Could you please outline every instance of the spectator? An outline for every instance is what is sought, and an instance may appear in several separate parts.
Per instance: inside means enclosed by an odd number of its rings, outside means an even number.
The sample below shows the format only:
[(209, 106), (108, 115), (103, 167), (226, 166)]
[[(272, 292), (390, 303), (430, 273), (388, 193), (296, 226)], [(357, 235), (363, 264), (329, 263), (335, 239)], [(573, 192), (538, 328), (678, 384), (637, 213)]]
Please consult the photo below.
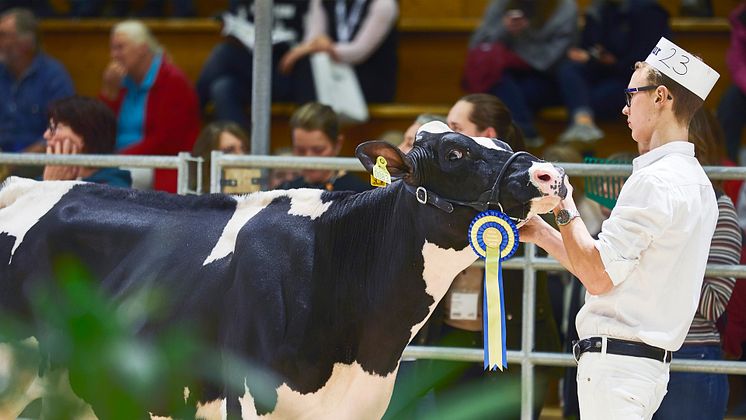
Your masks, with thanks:
[[(100, 97), (118, 116), (116, 151), (128, 155), (174, 155), (179, 152), (191, 150), (199, 130), (199, 114), (196, 94), (184, 74), (164, 54), (161, 47), (144, 24), (136, 20), (127, 20), (115, 25), (111, 34), (111, 61), (104, 72)], [(167, 169), (155, 169), (153, 189), (176, 192), (177, 170)]]
[[(292, 181), (300, 175), (300, 171), (289, 168), (274, 168), (269, 172), (268, 183), (268, 188), (270, 190), (279, 188), (283, 184)], [(284, 147), (275, 151), (273, 155), (280, 156), (293, 156), (293, 149), (289, 147)]]
[(524, 134), (512, 117), (511, 112), (507, 106), (495, 96), (488, 94), (470, 94), (459, 99), (448, 112), (447, 123), (452, 130), (472, 136), (478, 136), (492, 138), (498, 138), (506, 142), (516, 151), (525, 150)]
[(739, 154), (742, 146), (741, 140), (744, 126), (746, 122), (746, 1), (742, 1), (730, 14), (729, 19), (731, 27), (731, 35), (730, 46), (727, 52), (726, 61), (733, 83), (724, 93), (719, 104), (717, 112), (719, 120), (724, 132), (727, 155), (730, 160), (742, 164)]
[(432, 121), (440, 121), (447, 124), (446, 118), (442, 116), (428, 113), (424, 113), (419, 115), (418, 115), (414, 122), (410, 125), (404, 133), (403, 140), (398, 146), (403, 153), (408, 153), (412, 149), (418, 129), (425, 124)]
[(74, 91), (70, 76), (60, 63), (41, 51), (37, 20), (28, 9), (12, 8), (0, 15), (0, 99), (0, 149), (5, 152), (32, 152), (43, 153), (44, 149), (43, 135), (48, 123), (47, 114), (49, 103), (55, 100), (72, 95)]
[[(290, 118), (290, 124), (294, 156), (334, 157), (340, 153), (343, 142), (343, 136), (339, 131), (339, 123), (337, 114), (329, 106), (313, 102), (304, 105), (297, 109)], [(360, 192), (372, 188), (359, 178), (344, 171), (322, 170), (303, 170), (301, 175), (292, 181), (281, 184), (280, 189), (306, 188), (324, 189), (328, 191), (339, 190), (346, 190)]]
[(248, 135), (238, 124), (228, 121), (218, 121), (209, 124), (203, 128), (196, 140), (191, 155), (203, 158), (202, 183), (202, 193), (210, 192), (210, 183), (211, 151), (220, 151), (225, 154), (246, 154), (250, 148)]
[[(457, 276), (431, 317), (426, 330), (426, 344), (454, 347), (483, 347), (482, 314), (482, 296), (484, 269), (477, 267), (469, 267)], [(495, 96), (487, 94), (470, 94), (459, 99), (449, 111), (447, 121), (452, 130), (471, 136), (497, 138), (506, 142), (515, 151), (524, 150), (523, 134), (515, 124), (507, 107)], [(430, 361), (417, 367), (431, 372), (418, 375), (424, 378), (434, 378), (435, 404), (441, 404), (464, 387), (479, 384), (497, 392), (512, 388), (520, 383), (520, 369), (510, 369), (501, 373), (485, 373), (483, 363), (476, 363), (449, 361)], [(522, 271), (502, 270), (507, 349), (521, 349), (523, 278)], [(560, 351), (558, 332), (552, 313), (546, 277), (540, 275), (536, 285), (536, 320), (535, 329), (536, 349), (546, 351)], [(535, 368), (535, 394), (533, 410), (535, 419), (539, 415), (551, 376), (558, 372), (556, 368), (540, 366)], [(515, 418), (519, 416), (520, 406), (516, 404), (482, 414), (490, 418)], [(473, 302), (469, 306), (463, 302)], [(524, 252), (522, 246), (518, 253)], [(473, 296), (467, 300), (464, 296)]]
[[(683, 372), (671, 372), (666, 394), (658, 410), (653, 417), (654, 420), (721, 419), (726, 416), (729, 388), (726, 374)], [(716, 323), (726, 309), (736, 282), (735, 277), (719, 277), (705, 276), (703, 282), (698, 306), (682, 347), (674, 353), (673, 359), (708, 360), (722, 360), (721, 338)], [(741, 252), (742, 232), (739, 226), (735, 208), (732, 201), (723, 190), (721, 182), (713, 181), (718, 207), (718, 219), (709, 250), (708, 264), (739, 264)], [(700, 108), (691, 121), (689, 131), (689, 141), (694, 144), (696, 156), (702, 166), (719, 165), (722, 159), (720, 143), (717, 139), (712, 138), (710, 126), (718, 123), (706, 108)]]
[[(44, 134), (47, 154), (113, 154), (116, 138), (116, 118), (110, 109), (97, 99), (79, 96), (73, 96), (55, 101), (50, 105), (49, 116), (49, 125)], [(44, 169), (43, 180), (79, 180), (122, 187), (130, 187), (132, 182), (130, 172), (116, 168), (99, 168), (64, 165), (47, 165)]]
[(624, 98), (618, 93), (626, 88), (630, 70), (638, 59), (648, 53), (647, 47), (654, 44), (663, 36), (670, 36), (670, 31), (668, 12), (655, 0), (595, 0), (586, 8), (585, 21), (579, 44), (570, 48), (567, 54), (568, 60), (563, 62), (561, 72), (571, 72), (573, 78), (578, 74), (587, 82), (578, 84), (573, 94), (584, 97), (583, 102), (590, 103), (595, 116), (602, 118), (618, 117), (619, 111), (624, 105)]
[[(252, 96), (254, 22), (253, 21), (253, 1), (246, 0), (233, 3), (230, 14), (223, 15), (225, 40), (215, 47), (206, 61), (197, 82), (197, 90), (203, 111), (211, 105), (214, 119), (237, 122), (246, 130), (251, 129), (247, 112)], [(273, 3), (272, 54), (272, 101), (289, 101), (299, 103), (311, 102), (315, 97), (309, 62), (299, 63), (298, 69), (286, 74), (277, 71), (279, 60), (289, 51), (291, 47), (299, 42), (303, 33), (303, 20), (307, 13), (308, 2), (294, 0), (278, 0)]]
[(472, 36), (469, 45), (470, 50), (465, 69), (464, 86), (468, 92), (489, 92), (499, 97), (510, 109), (517, 124), (522, 128), (529, 146), (538, 147), (544, 142), (534, 125), (533, 116), (539, 109), (551, 105), (563, 103), (568, 107), (572, 123), (559, 139), (563, 141), (596, 141), (604, 135), (593, 121), (593, 112), (588, 98), (575, 94), (584, 87), (584, 80), (578, 75), (560, 73), (562, 62), (577, 33), (577, 6), (574, 0), (523, 1), (519, 0), (493, 0), (489, 5), (480, 25)]
[(395, 26), (398, 15), (398, 6), (396, 0), (356, 0), (352, 2), (344, 0), (327, 1), (311, 0), (309, 14), (303, 42), (290, 50), (280, 61), (280, 71), (287, 74), (310, 54), (318, 52), (327, 52), (336, 60), (353, 66), (367, 103), (393, 102), (396, 90), (396, 80), (398, 64), (397, 53), (397, 31)]

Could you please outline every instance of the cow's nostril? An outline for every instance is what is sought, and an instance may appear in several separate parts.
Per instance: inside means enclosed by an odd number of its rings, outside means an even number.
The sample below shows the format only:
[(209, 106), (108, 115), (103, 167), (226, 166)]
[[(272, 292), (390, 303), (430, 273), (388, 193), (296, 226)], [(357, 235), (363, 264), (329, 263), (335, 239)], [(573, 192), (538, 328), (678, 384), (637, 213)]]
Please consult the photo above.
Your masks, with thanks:
[(543, 174), (538, 176), (538, 179), (544, 182), (548, 182), (552, 179), (550, 175), (546, 174)]

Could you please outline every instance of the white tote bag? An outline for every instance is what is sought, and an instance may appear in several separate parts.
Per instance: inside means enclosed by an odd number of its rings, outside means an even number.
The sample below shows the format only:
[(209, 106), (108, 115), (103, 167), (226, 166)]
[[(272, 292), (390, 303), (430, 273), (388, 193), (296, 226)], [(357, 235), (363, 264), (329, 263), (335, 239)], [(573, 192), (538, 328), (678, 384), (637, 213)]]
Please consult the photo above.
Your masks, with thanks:
[(350, 65), (336, 62), (326, 53), (314, 53), (310, 58), (318, 102), (331, 106), (343, 121), (364, 122), (368, 120), (368, 108), (354, 70)]

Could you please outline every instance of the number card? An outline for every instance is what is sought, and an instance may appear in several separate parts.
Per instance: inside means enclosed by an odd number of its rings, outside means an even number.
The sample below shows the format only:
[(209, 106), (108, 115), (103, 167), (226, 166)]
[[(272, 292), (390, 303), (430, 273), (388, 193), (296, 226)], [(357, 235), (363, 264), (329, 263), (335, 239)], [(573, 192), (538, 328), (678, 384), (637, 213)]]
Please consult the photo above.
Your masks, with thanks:
[(647, 63), (686, 88), (704, 100), (708, 95), (716, 82), (720, 76), (717, 72), (702, 61), (685, 50), (664, 37), (661, 38), (653, 49), (645, 61)]

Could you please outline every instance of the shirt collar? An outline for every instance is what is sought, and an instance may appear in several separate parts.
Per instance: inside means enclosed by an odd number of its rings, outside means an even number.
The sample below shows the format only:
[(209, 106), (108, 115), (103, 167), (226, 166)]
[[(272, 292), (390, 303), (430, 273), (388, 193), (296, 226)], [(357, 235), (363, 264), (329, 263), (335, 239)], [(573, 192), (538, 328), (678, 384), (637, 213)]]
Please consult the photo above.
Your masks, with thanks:
[(633, 160), (633, 171), (637, 171), (650, 165), (662, 158), (668, 155), (676, 153), (694, 157), (694, 145), (687, 141), (673, 141), (659, 146), (638, 157)]
[(123, 83), (124, 87), (128, 89), (134, 89), (149, 90), (153, 85), (159, 69), (162, 59), (163, 53), (159, 53), (154, 55), (153, 59), (149, 68), (141, 84), (139, 85), (129, 76), (125, 76)]

